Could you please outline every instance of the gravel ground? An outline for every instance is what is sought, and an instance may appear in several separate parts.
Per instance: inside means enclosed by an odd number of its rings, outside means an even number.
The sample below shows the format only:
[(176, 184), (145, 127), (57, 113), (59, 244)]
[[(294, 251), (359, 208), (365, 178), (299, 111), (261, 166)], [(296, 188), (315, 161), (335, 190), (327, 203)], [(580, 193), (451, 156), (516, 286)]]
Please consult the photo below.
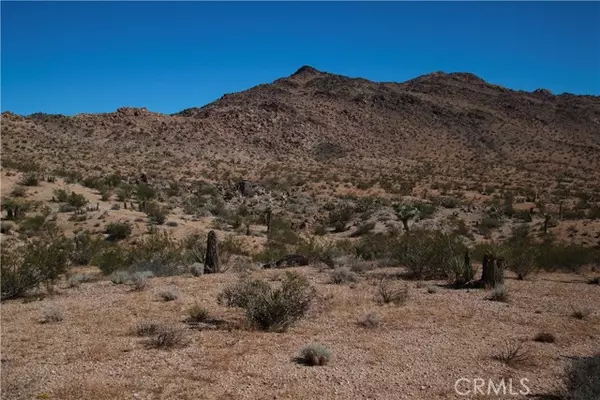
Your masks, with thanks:
[[(23, 299), (4, 302), (1, 311), (2, 333), (2, 398), (13, 399), (419, 399), (473, 398), (456, 394), (455, 383), (458, 378), (513, 381), (514, 391), (520, 391), (519, 379), (526, 378), (532, 395), (549, 393), (558, 388), (567, 357), (589, 355), (600, 350), (600, 286), (586, 284), (585, 276), (560, 274), (539, 274), (526, 281), (506, 279), (511, 301), (503, 303), (486, 300), (487, 293), (482, 290), (451, 290), (442, 286), (443, 282), (404, 282), (410, 289), (409, 301), (403, 306), (378, 305), (374, 299), (376, 280), (365, 278), (353, 285), (328, 284), (328, 275), (310, 267), (296, 269), (308, 276), (318, 289), (319, 296), (308, 316), (285, 333), (266, 333), (244, 329), (191, 330), (183, 322), (187, 309), (196, 302), (207, 308), (213, 317), (232, 322), (243, 322), (243, 312), (217, 305), (216, 297), (220, 290), (237, 279), (234, 273), (200, 277), (152, 278), (146, 291), (133, 292), (126, 286), (104, 281), (85, 283), (73, 289), (60, 284), (58, 293), (43, 300), (24, 303)], [(132, 331), (140, 321), (157, 321), (183, 329), (187, 346), (168, 350), (149, 349)], [(331, 350), (333, 357), (328, 366), (308, 367), (293, 362), (301, 347), (314, 342), (321, 343)], [(522, 339), (530, 358), (526, 364), (509, 366), (492, 358), (509, 339)], [(370, 329), (360, 326), (357, 321), (370, 311), (380, 315), (382, 326)], [(168, 302), (159, 301), (156, 293), (173, 285), (181, 294), (178, 300)], [(63, 321), (43, 324), (38, 321), (48, 309), (58, 309), (63, 315)], [(542, 330), (556, 335), (556, 343), (539, 343), (532, 340)], [(572, 317), (573, 309), (592, 308), (592, 315), (583, 321)], [(256, 276), (276, 281), (283, 271), (254, 271)], [(509, 394), (482, 398), (526, 398)], [(426, 286), (439, 285), (433, 294)], [(464, 380), (461, 391), (470, 387)]]

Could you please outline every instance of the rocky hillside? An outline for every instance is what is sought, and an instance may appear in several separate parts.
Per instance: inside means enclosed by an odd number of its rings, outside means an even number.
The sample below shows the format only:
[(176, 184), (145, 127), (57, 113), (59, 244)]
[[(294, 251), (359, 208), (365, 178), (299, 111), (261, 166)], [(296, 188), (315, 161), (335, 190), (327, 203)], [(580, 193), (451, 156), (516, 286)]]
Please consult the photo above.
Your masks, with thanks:
[(149, 170), (157, 174), (184, 169), (192, 173), (219, 159), (237, 162), (250, 169), (267, 161), (292, 159), (304, 165), (314, 165), (329, 160), (348, 165), (355, 165), (357, 160), (383, 163), (392, 167), (413, 162), (427, 162), (449, 174), (511, 166), (521, 169), (549, 173), (568, 172), (591, 177), (600, 170), (600, 96), (554, 95), (542, 89), (533, 92), (515, 91), (491, 84), (471, 74), (438, 72), (401, 83), (381, 83), (327, 73), (305, 66), (290, 76), (237, 93), (225, 95), (220, 99), (203, 107), (187, 109), (173, 115), (155, 113), (144, 109), (122, 108), (113, 113), (97, 114), (82, 114), (72, 117), (58, 115), (36, 114), (25, 117), (7, 113), (2, 114), (2, 162), (23, 162), (34, 158), (50, 168), (70, 168), (77, 165), (89, 169), (130, 171)]

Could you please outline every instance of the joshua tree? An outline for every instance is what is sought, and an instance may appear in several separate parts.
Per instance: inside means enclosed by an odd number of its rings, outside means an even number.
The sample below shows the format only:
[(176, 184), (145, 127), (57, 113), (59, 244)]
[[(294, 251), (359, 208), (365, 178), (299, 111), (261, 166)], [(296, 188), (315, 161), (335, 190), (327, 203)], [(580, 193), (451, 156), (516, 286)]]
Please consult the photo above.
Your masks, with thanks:
[(404, 203), (406, 204), (395, 204), (394, 209), (398, 218), (402, 223), (404, 227), (405, 231), (409, 231), (408, 221), (414, 218), (418, 218), (419, 214), (419, 210), (412, 204)]

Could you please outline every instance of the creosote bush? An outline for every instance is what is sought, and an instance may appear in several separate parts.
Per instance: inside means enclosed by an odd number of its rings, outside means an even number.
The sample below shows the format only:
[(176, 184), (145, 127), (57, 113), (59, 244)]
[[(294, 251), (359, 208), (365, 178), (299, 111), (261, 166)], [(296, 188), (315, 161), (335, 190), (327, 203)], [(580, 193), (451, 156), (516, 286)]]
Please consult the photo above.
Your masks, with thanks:
[(43, 284), (49, 288), (64, 274), (68, 271), (73, 246), (72, 241), (62, 235), (55, 234), (36, 238), (22, 246), (12, 249), (2, 246), (0, 265), (0, 283), (2, 300), (21, 296)]
[(305, 316), (316, 294), (315, 290), (310, 284), (306, 278), (294, 272), (286, 272), (280, 287), (274, 288), (266, 282), (258, 280), (242, 280), (235, 285), (227, 288), (219, 294), (218, 299), (219, 303), (232, 307), (239, 307), (245, 310), (247, 320), (255, 327), (260, 330), (281, 332), (285, 331), (297, 321)]
[(331, 358), (331, 352), (325, 346), (318, 344), (311, 344), (301, 349), (299, 357), (297, 359), (298, 362), (309, 366), (322, 366), (326, 365), (330, 362)]
[(132, 225), (128, 222), (112, 222), (106, 226), (105, 233), (108, 234), (108, 241), (117, 241), (125, 239), (131, 235), (133, 229)]

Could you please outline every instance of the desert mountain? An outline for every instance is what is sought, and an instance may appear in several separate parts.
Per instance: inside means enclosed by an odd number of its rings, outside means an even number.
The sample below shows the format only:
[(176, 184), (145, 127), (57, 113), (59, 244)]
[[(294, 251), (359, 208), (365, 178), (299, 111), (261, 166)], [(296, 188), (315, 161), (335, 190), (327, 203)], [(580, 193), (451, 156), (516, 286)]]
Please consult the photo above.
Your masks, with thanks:
[(228, 94), (203, 107), (187, 109), (172, 115), (151, 112), (145, 109), (121, 108), (112, 113), (84, 114), (68, 117), (60, 115), (34, 114), (24, 117), (9, 113), (2, 114), (2, 154), (4, 160), (28, 160), (33, 151), (45, 165), (66, 168), (78, 163), (93, 169), (149, 170), (159, 174), (171, 168), (187, 167), (192, 171), (209, 160), (238, 160), (251, 168), (266, 161), (291, 159), (313, 165), (328, 160), (350, 165), (361, 159), (364, 164), (382, 163), (393, 168), (410, 163), (427, 162), (448, 174), (508, 167), (540, 172), (596, 174), (600, 169), (600, 96), (554, 95), (543, 89), (532, 92), (517, 91), (491, 84), (472, 74), (435, 72), (403, 83), (378, 82), (332, 74), (305, 65), (290, 76), (237, 93)]

